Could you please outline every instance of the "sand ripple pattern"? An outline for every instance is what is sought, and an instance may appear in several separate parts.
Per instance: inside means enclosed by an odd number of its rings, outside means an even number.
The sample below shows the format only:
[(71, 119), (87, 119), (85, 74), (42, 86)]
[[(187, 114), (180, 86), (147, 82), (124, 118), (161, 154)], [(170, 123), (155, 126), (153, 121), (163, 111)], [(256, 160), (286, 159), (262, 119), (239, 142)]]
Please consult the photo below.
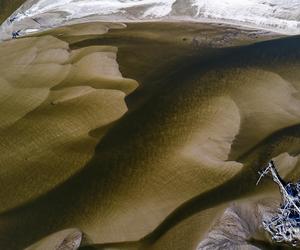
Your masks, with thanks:
[[(272, 158), (281, 163), (281, 170), (290, 178), (299, 178), (298, 159), (300, 152), (300, 81), (300, 65), (299, 38), (295, 37), (229, 48), (227, 41), (223, 46), (211, 47), (211, 41), (198, 42), (196, 46), (194, 36), (199, 36), (199, 28), (192, 25), (178, 33), (175, 39), (161, 37), (160, 26), (136, 25), (121, 30), (122, 25), (111, 27), (102, 24), (99, 34), (91, 33), (94, 29), (88, 29), (88, 24), (64, 28), (39, 36), (15, 40), (0, 44), (1, 63), (0, 72), (0, 115), (5, 118), (0, 121), (0, 194), (1, 205), (0, 224), (0, 246), (4, 249), (93, 249), (136, 249), (171, 250), (194, 249), (207, 238), (216, 218), (221, 215), (231, 201), (257, 195), (268, 196), (271, 186), (266, 185), (261, 191), (254, 188), (257, 170)], [(202, 32), (212, 40), (220, 37), (223, 29), (208, 25)], [(231, 30), (236, 44), (238, 39), (237, 30)], [(109, 28), (115, 29), (105, 35), (102, 31)], [(180, 25), (174, 24), (173, 35)], [(136, 81), (131, 79), (141, 80), (139, 89)], [(130, 103), (130, 108), (128, 113), (126, 103)], [(217, 33), (204, 33), (213, 30)], [(133, 79), (123, 78), (128, 75)]]
[[(52, 36), (44, 36), (40, 38), (28, 38), (1, 44), (0, 50), (1, 56), (0, 82), (1, 90), (1, 104), (0, 113), (2, 118), (0, 123), (1, 153), (0, 167), (1, 189), (0, 193), (1, 205), (1, 213), (21, 205), (47, 192), (78, 172), (89, 160), (96, 144), (111, 124), (122, 116), (128, 110), (124, 101), (125, 96), (138, 85), (135, 81), (123, 78), (119, 71), (116, 59), (117, 48), (113, 47), (97, 46), (87, 49), (71, 50), (68, 44)], [(101, 132), (89, 134), (96, 129)]]

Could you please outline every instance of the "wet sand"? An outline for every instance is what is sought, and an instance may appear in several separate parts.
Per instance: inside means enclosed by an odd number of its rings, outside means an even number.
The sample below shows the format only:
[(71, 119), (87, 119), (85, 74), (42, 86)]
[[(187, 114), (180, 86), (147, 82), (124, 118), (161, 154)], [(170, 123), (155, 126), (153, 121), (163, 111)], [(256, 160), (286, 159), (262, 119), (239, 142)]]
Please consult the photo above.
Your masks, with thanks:
[(82, 249), (195, 249), (214, 222), (230, 202), (258, 194), (267, 197), (272, 184), (256, 188), (257, 171), (271, 159), (285, 153), (285, 160), (281, 158), (280, 170), (292, 178), (299, 177), (298, 170), (300, 105), (299, 94), (299, 37), (279, 38), (274, 34), (215, 24), (145, 23), (128, 25), (91, 23), (78, 25), (0, 44), (1, 64), (1, 113), (4, 118), (0, 124), (1, 203), (0, 226), (0, 245), (4, 249), (23, 249), (54, 233), (58, 233), (35, 245), (33, 249), (43, 249), (44, 243), (51, 249), (66, 237), (66, 244), (75, 238), (65, 236), (67, 228), (74, 228), (83, 235)]

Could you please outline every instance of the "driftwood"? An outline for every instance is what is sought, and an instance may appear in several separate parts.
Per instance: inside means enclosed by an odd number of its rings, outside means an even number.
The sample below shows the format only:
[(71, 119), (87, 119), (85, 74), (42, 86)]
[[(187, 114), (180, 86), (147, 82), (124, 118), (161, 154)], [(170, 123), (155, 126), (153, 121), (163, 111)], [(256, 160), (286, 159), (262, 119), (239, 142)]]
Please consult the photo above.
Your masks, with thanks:
[(296, 247), (300, 247), (300, 182), (294, 183), (289, 182), (285, 182), (280, 176), (277, 171), (275, 165), (272, 160), (264, 170), (260, 172), (260, 176), (257, 182), (257, 185), (260, 181), (265, 175), (270, 175), (275, 183), (278, 185), (281, 193), (282, 201), (280, 207), (275, 215), (269, 219), (262, 221), (263, 227), (270, 236), (275, 243), (281, 243)]

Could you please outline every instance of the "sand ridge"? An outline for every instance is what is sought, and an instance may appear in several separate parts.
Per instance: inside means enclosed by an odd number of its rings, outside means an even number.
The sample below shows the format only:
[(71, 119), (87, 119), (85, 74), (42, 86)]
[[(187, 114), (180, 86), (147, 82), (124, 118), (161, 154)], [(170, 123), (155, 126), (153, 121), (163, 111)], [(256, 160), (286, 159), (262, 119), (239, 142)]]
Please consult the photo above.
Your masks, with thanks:
[[(135, 81), (123, 78), (115, 61), (117, 50), (112, 47), (95, 46), (92, 50), (71, 51), (67, 43), (52, 36), (44, 36), (40, 38), (28, 38), (2, 43), (0, 47), (1, 55), (1, 111), (2, 117), (0, 126), (1, 142), (1, 212), (5, 211), (25, 203), (50, 190), (79, 171), (89, 159), (98, 140), (89, 136), (90, 131), (102, 127), (106, 127), (111, 123), (120, 118), (127, 110), (124, 100), (125, 95), (138, 86)], [(82, 78), (81, 75), (90, 75), (89, 67), (94, 64), (93, 71), (99, 71), (94, 77), (98, 77), (98, 85), (92, 85), (89, 79)], [(76, 84), (66, 83), (61, 87), (53, 89), (67, 79), (72, 79), (76, 73)], [(117, 78), (113, 86), (104, 82), (115, 74)], [(13, 179), (18, 180), (14, 186), (9, 185)], [(9, 194), (10, 199), (3, 198)], [(105, 63), (105, 67), (97, 62)], [(68, 160), (62, 162), (63, 157)]]

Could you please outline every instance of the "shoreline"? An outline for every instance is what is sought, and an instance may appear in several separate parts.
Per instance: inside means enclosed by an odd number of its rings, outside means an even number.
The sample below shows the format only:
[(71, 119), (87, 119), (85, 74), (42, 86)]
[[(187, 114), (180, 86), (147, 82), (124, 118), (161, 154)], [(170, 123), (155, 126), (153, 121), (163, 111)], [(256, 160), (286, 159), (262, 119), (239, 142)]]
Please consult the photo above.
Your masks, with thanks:
[(124, 18), (117, 16), (112, 15), (108, 16), (103, 16), (93, 15), (85, 17), (79, 18), (75, 18), (68, 20), (63, 20), (59, 25), (57, 21), (64, 15), (61, 13), (57, 13), (53, 12), (55, 13), (50, 14), (59, 15), (52, 20), (52, 24), (46, 24), (43, 28), (43, 24), (39, 27), (34, 25), (31, 17), (27, 19), (21, 19), (20, 23), (15, 24), (13, 23), (9, 23), (8, 20), (4, 21), (0, 26), (0, 41), (10, 40), (12, 37), (11, 33), (16, 31), (21, 30), (20, 36), (24, 37), (28, 35), (37, 34), (59, 28), (78, 24), (98, 22), (101, 23), (122, 23), (126, 24), (139, 23), (180, 23), (205, 24), (209, 24), (221, 26), (229, 26), (233, 28), (244, 29), (256, 31), (259, 31), (265, 34), (270, 33), (277, 35), (290, 36), (295, 36), (300, 34), (300, 32), (295, 31), (287, 30), (283, 28), (272, 28), (265, 26), (261, 26), (261, 27), (250, 22), (237, 21), (233, 20), (226, 19), (204, 18), (206, 17), (196, 19), (191, 17), (183, 16), (171, 17), (163, 18), (136, 19)]
[[(39, 29), (37, 28), (29, 28), (24, 30), (24, 34), (19, 37), (24, 37), (39, 36), (45, 32), (50, 32), (60, 28), (71, 27), (75, 25), (88, 24), (96, 23), (103, 24), (123, 24), (125, 29), (127, 25), (136, 24), (150, 24), (163, 23), (167, 24), (198, 25), (196, 24), (203, 25), (208, 25), (223, 26), (227, 28), (232, 28), (236, 29), (256, 32), (264, 36), (268, 35), (273, 36), (284, 36), (282, 37), (291, 36), (296, 36), (300, 34), (291, 34), (278, 31), (270, 29), (262, 28), (257, 27), (233, 22), (221, 22), (220, 20), (208, 19), (204, 18), (200, 20), (188, 19), (172, 19), (138, 20), (129, 20), (121, 19), (109, 21), (104, 19), (100, 20), (96, 18), (84, 18), (79, 21), (75, 20), (70, 21), (58, 26), (48, 27)], [(6, 36), (1, 39), (1, 31), (0, 33), (0, 42), (4, 41), (8, 41), (12, 39), (6, 32)]]

